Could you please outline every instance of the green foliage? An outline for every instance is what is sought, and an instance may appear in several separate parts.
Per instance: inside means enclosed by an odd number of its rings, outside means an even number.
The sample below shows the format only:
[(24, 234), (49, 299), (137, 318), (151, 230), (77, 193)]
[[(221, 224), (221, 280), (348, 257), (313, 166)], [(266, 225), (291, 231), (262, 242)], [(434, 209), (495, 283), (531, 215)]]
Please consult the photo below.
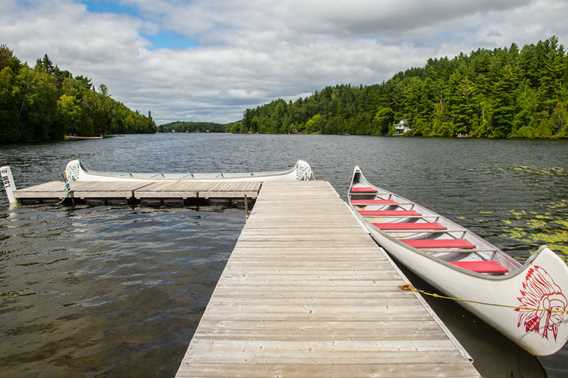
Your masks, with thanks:
[(305, 132), (311, 134), (319, 133), (321, 132), (322, 124), (322, 119), (320, 114), (318, 113), (312, 117), (306, 122), (305, 127)]
[(547, 40), (527, 45), (520, 49), (514, 44), (510, 47), (491, 50), (480, 49), (467, 55), (462, 53), (453, 58), (429, 59), (424, 67), (410, 69), (395, 75), (388, 81), (376, 85), (354, 87), (346, 85), (325, 88), (309, 97), (287, 102), (281, 99), (253, 109), (247, 109), (240, 124), (227, 129), (231, 132), (250, 133), (303, 133), (385, 135), (393, 134), (393, 125), (404, 119), (411, 129), (408, 135), (441, 136), (449, 137), (464, 136), (495, 138), (568, 138), (568, 55), (555, 36)]
[(234, 121), (236, 122), (229, 123), (225, 125), (225, 132), (236, 133), (241, 133), (242, 127), (242, 122), (240, 121)]
[(20, 99), (13, 90), (15, 82), (15, 75), (10, 65), (6, 65), (0, 72), (0, 141), (4, 141), (8, 143), (16, 142), (20, 140), (21, 136), (19, 113), (21, 100)]
[[(204, 122), (178, 121), (165, 124), (158, 126), (158, 132), (173, 132), (171, 131), (179, 132), (212, 132), (216, 133), (219, 132), (221, 133), (226, 132), (229, 126), (234, 127), (233, 124), (228, 125), (210, 122)], [(239, 132), (236, 128), (234, 132)]]
[(393, 134), (392, 126), (395, 120), (394, 118), (394, 114), (393, 110), (389, 107), (379, 107), (375, 115), (374, 119), (377, 125), (377, 127), (373, 133), (373, 135), (384, 135), (389, 133)]
[(12, 70), (12, 72), (17, 72), (21, 66), (21, 62), (19, 60), (7, 46), (3, 44), (0, 44), (0, 70), (5, 69), (3, 68), (10, 67)]
[(69, 134), (77, 134), (81, 127), (81, 121), (83, 117), (83, 110), (75, 96), (67, 95), (63, 94), (58, 100), (57, 104), (58, 108), (58, 114), (60, 118), (60, 122), (66, 126)]
[(70, 72), (61, 70), (46, 55), (37, 61), (34, 69), (20, 62), (6, 45), (0, 45), (0, 144), (7, 143), (53, 141), (63, 140), (65, 134), (73, 135), (88, 136), (116, 133), (144, 133), (156, 131), (156, 125), (151, 118), (132, 111), (109, 96), (108, 88), (104, 85), (100, 85), (100, 93), (94, 90), (91, 80), (83, 76), (74, 77)]
[(18, 99), (19, 105), (19, 121), (21, 132), (21, 141), (25, 142), (58, 140), (63, 138), (63, 133), (60, 126), (56, 123), (57, 107), (57, 89), (54, 78), (49, 74), (43, 71), (31, 69), (24, 65), (15, 78), (15, 83), (13, 90)]

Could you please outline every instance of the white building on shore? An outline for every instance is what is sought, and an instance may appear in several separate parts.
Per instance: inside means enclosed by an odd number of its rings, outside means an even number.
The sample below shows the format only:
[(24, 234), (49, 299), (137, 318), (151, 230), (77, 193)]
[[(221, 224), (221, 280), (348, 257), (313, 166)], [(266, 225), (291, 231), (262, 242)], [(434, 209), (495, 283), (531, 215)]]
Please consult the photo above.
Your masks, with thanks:
[(402, 135), (410, 131), (410, 128), (407, 121), (403, 119), (404, 120), (400, 120), (399, 123), (394, 125), (395, 133), (395, 135)]

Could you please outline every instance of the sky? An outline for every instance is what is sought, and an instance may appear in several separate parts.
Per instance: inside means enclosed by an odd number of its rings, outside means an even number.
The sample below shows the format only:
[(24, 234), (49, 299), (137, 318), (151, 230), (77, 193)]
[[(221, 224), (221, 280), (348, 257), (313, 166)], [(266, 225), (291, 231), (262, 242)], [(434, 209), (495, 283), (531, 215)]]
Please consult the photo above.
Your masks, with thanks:
[(451, 56), (481, 48), (509, 47), (513, 42), (522, 45), (557, 35), (562, 43), (568, 43), (568, 0), (277, 0), (26, 0), (0, 0), (0, 42), (8, 45), (19, 58), (33, 65), (36, 59), (46, 53), (60, 68), (92, 78), (96, 85), (105, 84), (110, 88), (111, 95), (133, 109), (143, 112), (150, 110), (158, 123), (181, 120), (229, 122), (240, 119), (244, 110), (279, 98), (292, 99), (308, 95), (326, 86), (347, 83), (357, 86), (382, 82), (401, 70), (424, 65), (429, 57)]

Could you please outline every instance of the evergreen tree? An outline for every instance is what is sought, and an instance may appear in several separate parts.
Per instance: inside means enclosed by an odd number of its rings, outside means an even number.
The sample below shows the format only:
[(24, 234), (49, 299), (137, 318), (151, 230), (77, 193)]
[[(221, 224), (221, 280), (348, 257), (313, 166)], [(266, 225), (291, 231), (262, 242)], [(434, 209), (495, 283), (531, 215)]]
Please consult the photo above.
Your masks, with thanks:
[(84, 76), (73, 77), (70, 72), (59, 69), (46, 54), (37, 61), (33, 69), (21, 63), (7, 46), (0, 44), (0, 143), (33, 142), (62, 140), (66, 134), (90, 136), (114, 133), (143, 133), (156, 131), (156, 126), (153, 120), (129, 109), (111, 98), (108, 89), (104, 84), (100, 86), (100, 93), (95, 91), (91, 80)]
[(565, 138), (567, 133), (565, 118), (568, 111), (568, 55), (555, 36), (547, 40), (525, 46), (521, 49), (514, 43), (510, 47), (490, 50), (480, 49), (467, 55), (462, 53), (451, 59), (445, 57), (428, 60), (424, 68), (413, 68), (397, 74), (385, 82), (369, 86), (338, 85), (317, 91), (311, 96), (286, 103), (281, 99), (253, 109), (247, 109), (238, 129), (231, 129), (238, 132), (303, 133), (315, 133), (386, 135), (393, 132), (393, 125), (403, 119), (408, 121), (411, 130), (410, 135), (440, 136), (469, 135), (475, 137), (505, 138), (510, 137), (541, 138)]

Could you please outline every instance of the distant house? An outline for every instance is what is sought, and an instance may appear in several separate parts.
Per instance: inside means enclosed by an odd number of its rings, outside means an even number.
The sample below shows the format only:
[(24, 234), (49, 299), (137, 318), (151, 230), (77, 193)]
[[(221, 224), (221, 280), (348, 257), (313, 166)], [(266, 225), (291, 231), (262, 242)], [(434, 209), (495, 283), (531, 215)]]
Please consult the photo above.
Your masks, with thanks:
[(395, 135), (402, 135), (410, 131), (410, 129), (406, 120), (400, 120), (400, 122), (399, 123), (394, 125), (395, 133)]

